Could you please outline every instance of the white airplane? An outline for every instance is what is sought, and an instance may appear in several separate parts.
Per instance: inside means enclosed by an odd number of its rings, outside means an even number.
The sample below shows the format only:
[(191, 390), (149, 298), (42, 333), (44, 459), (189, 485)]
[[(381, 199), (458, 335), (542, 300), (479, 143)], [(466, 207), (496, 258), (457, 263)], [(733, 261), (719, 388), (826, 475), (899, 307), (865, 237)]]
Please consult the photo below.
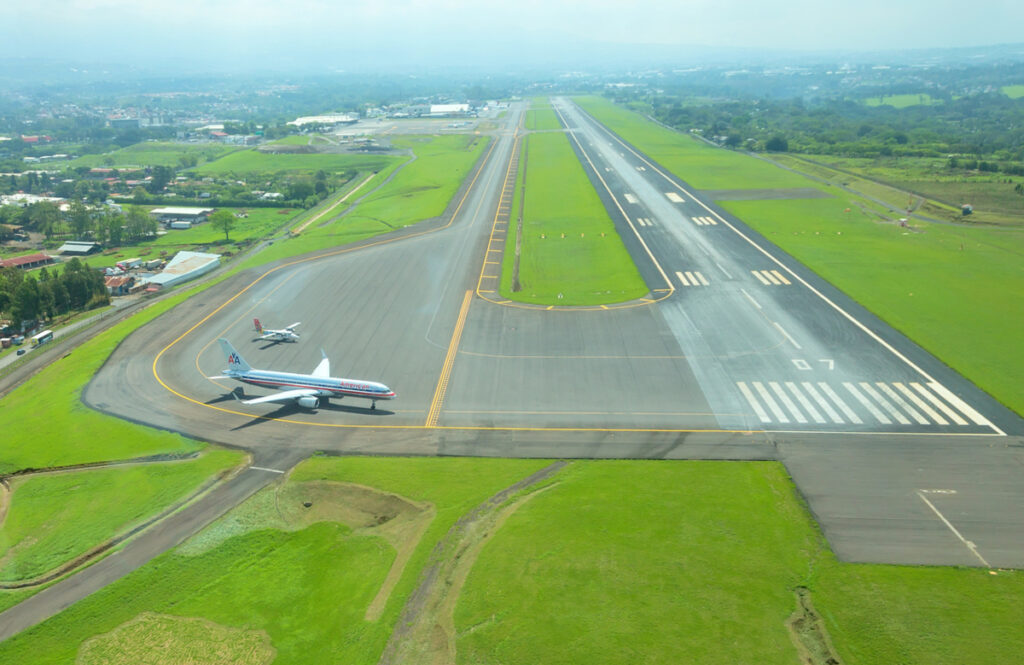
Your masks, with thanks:
[(296, 342), (300, 337), (298, 333), (294, 332), (294, 328), (298, 326), (302, 322), (295, 322), (281, 329), (267, 329), (263, 327), (258, 318), (254, 318), (254, 325), (260, 340), (268, 340), (278, 342)]
[(323, 358), (311, 374), (302, 374), (254, 369), (247, 363), (226, 339), (220, 337), (219, 342), (228, 362), (228, 367), (221, 376), (208, 377), (212, 379), (232, 379), (249, 384), (285, 390), (266, 396), (245, 400), (238, 400), (243, 404), (249, 405), (271, 402), (282, 402), (293, 401), (301, 407), (313, 410), (317, 409), (323, 399), (325, 403), (329, 398), (358, 397), (372, 400), (370, 409), (375, 409), (377, 400), (390, 400), (396, 397), (395, 392), (382, 383), (331, 377), (329, 361), (322, 350)]

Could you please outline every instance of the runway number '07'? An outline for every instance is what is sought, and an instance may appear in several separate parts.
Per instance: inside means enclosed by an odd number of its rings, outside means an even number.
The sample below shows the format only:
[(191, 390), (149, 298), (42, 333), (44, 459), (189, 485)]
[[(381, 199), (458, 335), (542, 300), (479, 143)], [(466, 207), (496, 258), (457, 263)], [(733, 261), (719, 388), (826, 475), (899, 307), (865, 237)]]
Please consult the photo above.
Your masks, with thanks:
[[(797, 358), (792, 360), (793, 363), (798, 370), (807, 371), (811, 371), (812, 369), (811, 365), (806, 360)], [(835, 364), (834, 359), (819, 359), (818, 362), (826, 365), (827, 370), (831, 371), (834, 370)]]

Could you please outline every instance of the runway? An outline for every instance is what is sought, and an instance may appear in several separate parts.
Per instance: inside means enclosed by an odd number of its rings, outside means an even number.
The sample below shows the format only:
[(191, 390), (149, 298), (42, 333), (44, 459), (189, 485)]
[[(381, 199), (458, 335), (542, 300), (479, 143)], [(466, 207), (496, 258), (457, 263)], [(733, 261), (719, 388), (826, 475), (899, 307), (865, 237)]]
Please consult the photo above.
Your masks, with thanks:
[[(568, 100), (554, 101), (572, 142), (651, 290), (647, 299), (620, 307), (550, 309), (503, 304), (481, 280), (500, 215), (523, 108), (516, 105), (444, 219), (311, 258), (240, 274), (200, 294), (127, 338), (85, 390), (87, 404), (122, 417), (263, 454), (284, 449), (301, 453), (692, 459), (777, 459), (785, 462), (841, 559), (983, 565), (965, 541), (991, 566), (1024, 565), (1024, 523), (1015, 509), (1024, 499), (1019, 475), (992, 471), (1022, 465), (1019, 418), (758, 235), (595, 122)], [(235, 383), (208, 380), (226, 367), (214, 340), (228, 337), (252, 366), (308, 373), (320, 360), (321, 347), (332, 360), (332, 375), (385, 382), (399, 397), (371, 411), (365, 401), (344, 399), (310, 412), (288, 405), (240, 406), (229, 394)], [(302, 341), (295, 344), (270, 344), (254, 340), (253, 316), (270, 328), (301, 320)], [(943, 521), (963, 527), (958, 539)], [(953, 490), (933, 497), (922, 490)]]

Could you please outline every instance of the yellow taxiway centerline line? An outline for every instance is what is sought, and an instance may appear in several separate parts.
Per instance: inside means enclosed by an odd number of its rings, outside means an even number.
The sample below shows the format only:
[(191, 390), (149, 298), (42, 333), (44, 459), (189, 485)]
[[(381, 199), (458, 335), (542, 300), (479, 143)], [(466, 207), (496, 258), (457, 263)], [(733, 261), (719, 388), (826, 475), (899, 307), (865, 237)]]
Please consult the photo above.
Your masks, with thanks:
[(429, 410), (425, 426), (429, 428), (436, 427), (441, 406), (443, 402), (451, 372), (472, 299), (473, 291), (466, 290), (464, 297), (442, 369)]

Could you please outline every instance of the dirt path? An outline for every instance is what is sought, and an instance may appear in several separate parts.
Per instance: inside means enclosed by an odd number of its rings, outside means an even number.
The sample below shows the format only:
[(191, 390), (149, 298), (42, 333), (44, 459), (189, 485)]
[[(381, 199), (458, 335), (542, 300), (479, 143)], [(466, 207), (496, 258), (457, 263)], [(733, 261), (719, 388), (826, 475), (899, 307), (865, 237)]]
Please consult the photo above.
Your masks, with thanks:
[(435, 561), (422, 572), (420, 582), (407, 601), (390, 639), (379, 661), (380, 665), (397, 665), (403, 663), (415, 663), (435, 665), (454, 665), (456, 661), (454, 610), (462, 588), (481, 550), (489, 539), (519, 507), (541, 492), (553, 486), (540, 484), (569, 464), (560, 460), (540, 470), (493, 496), (456, 522), (435, 548), (432, 556)]

